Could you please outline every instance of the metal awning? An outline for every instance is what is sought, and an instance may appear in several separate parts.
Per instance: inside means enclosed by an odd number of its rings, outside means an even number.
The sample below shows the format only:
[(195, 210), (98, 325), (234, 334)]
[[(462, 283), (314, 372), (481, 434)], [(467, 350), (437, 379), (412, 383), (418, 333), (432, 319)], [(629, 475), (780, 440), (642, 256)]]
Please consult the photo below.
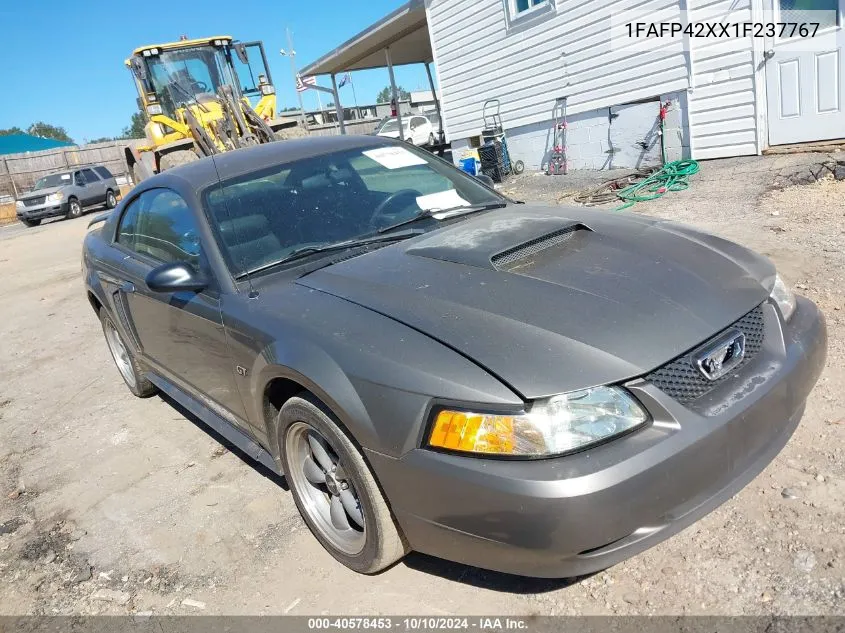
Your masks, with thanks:
[(426, 16), (424, 0), (410, 0), (410, 1), (312, 63), (301, 69), (301, 75), (333, 75), (349, 71), (385, 67), (385, 49), (389, 47), (392, 65), (400, 65), (433, 62), (433, 58)]

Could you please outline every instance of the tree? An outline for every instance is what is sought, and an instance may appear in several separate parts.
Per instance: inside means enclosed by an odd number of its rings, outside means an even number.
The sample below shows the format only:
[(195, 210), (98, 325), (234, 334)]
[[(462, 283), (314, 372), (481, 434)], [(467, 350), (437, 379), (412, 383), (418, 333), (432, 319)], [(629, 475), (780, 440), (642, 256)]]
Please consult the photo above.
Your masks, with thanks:
[(132, 114), (130, 125), (124, 128), (120, 137), (121, 139), (144, 138), (145, 134), (144, 127), (146, 123), (146, 119), (143, 113), (139, 111)]
[(99, 137), (101, 138), (96, 138), (89, 141), (87, 142), (90, 144), (94, 144), (108, 142), (109, 142), (115, 139), (109, 137)]
[[(379, 92), (376, 99), (377, 103), (383, 103), (390, 102), (392, 98), (392, 94), (390, 86), (386, 86)], [(400, 97), (400, 101), (410, 99), (410, 93), (402, 88), (401, 86), (397, 86), (397, 92)]]
[(329, 108), (333, 108), (335, 107), (335, 103), (332, 101), (327, 102), (324, 107), (328, 109)]
[(4, 129), (0, 129), (0, 136), (14, 135), (18, 135), (26, 133), (22, 129), (16, 126), (11, 127), (13, 128)]
[(31, 135), (66, 142), (73, 143), (73, 139), (71, 138), (63, 127), (53, 125), (42, 122), (36, 122), (29, 126), (27, 133)]

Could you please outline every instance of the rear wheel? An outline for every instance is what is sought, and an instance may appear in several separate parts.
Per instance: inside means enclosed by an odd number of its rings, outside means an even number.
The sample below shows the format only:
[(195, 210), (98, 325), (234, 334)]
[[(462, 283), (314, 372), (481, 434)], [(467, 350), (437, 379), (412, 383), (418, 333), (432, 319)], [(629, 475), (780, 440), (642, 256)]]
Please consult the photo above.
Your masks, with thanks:
[(301, 515), (316, 538), (337, 560), (357, 572), (369, 574), (383, 570), (403, 557), (407, 548), (381, 491), (360, 452), (327, 411), (308, 395), (292, 398), (284, 404), (277, 418), (281, 453), (287, 479)]
[(132, 166), (132, 176), (134, 184), (137, 185), (143, 181), (144, 177), (144, 173), (141, 164), (136, 162)]
[(106, 197), (106, 207), (109, 209), (113, 209), (116, 205), (116, 197), (113, 191), (109, 190)]
[(199, 156), (193, 150), (177, 150), (163, 155), (160, 160), (160, 169), (163, 171), (199, 160)]
[(80, 217), (82, 214), (82, 206), (80, 202), (75, 198), (70, 198), (68, 202), (68, 209), (66, 215), (66, 219), (72, 219)]
[(433, 131), (429, 136), (428, 140), (428, 144), (429, 146), (433, 146), (436, 144), (436, 140)]
[(135, 358), (134, 354), (124, 341), (111, 318), (104, 308), (100, 308), (100, 318), (108, 348), (119, 371), (127, 386), (134, 395), (143, 398), (150, 397), (158, 392), (157, 387), (145, 377)]

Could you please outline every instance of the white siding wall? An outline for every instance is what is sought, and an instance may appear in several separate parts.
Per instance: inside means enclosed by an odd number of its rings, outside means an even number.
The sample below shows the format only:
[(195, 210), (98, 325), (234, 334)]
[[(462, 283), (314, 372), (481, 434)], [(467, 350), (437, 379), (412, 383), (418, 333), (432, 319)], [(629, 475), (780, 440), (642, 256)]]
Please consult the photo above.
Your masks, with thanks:
[[(693, 157), (697, 159), (715, 158), (757, 154), (754, 71), (751, 37), (733, 42), (737, 44), (731, 52), (719, 47), (719, 40), (691, 39), (691, 51), (693, 74), (692, 86), (688, 95), (689, 107), (689, 120), (693, 146)], [(752, 21), (750, 0), (689, 0), (691, 20), (695, 20), (697, 15), (712, 15), (711, 11), (732, 9), (746, 21)]]
[(668, 9), (667, 19), (680, 19), (679, 0), (550, 0), (554, 10), (527, 21), (521, 20), (509, 24), (505, 0), (427, 0), (428, 22), (442, 95), (447, 134), (454, 140), (478, 134), (482, 128), (482, 105), (485, 99), (499, 97), (502, 103), (501, 115), (506, 128), (510, 129), (552, 120), (556, 97), (568, 95), (568, 112), (572, 115), (684, 89), (688, 87), (688, 62), (680, 44), (658, 51), (635, 52), (612, 50), (609, 39), (610, 15), (625, 9), (654, 10)]

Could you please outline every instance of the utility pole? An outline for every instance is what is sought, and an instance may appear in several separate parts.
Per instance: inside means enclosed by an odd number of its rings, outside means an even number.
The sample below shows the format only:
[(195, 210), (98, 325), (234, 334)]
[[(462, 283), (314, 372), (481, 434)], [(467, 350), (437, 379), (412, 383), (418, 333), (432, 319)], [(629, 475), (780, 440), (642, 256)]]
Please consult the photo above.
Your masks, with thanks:
[(286, 33), (288, 46), (288, 50), (282, 49), (280, 50), (280, 54), (289, 58), (292, 72), (292, 78), (294, 82), (294, 86), (297, 94), (300, 107), (300, 116), (303, 129), (307, 130), (307, 126), (305, 118), (305, 114), (301, 92), (298, 90), (297, 81), (297, 73), (295, 61), (296, 52), (293, 46), (291, 34), (289, 28), (286, 28)]

